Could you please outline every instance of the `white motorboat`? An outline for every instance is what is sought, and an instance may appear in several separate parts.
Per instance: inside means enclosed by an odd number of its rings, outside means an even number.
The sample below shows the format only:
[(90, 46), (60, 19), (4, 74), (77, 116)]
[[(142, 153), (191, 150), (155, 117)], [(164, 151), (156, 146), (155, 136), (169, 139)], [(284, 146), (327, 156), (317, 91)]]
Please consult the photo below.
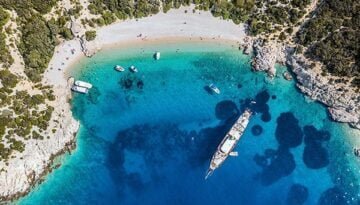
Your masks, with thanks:
[(88, 88), (82, 87), (75, 85), (73, 86), (72, 86), (71, 90), (75, 92), (82, 93), (83, 94), (87, 94), (88, 92)]
[(129, 70), (132, 72), (137, 73), (138, 71), (136, 67), (132, 65), (133, 66), (130, 66)]
[(117, 65), (114, 67), (116, 71), (122, 72), (126, 70), (122, 67), (123, 66)]
[(155, 60), (159, 60), (160, 58), (160, 52), (156, 52), (154, 55)]
[(92, 84), (82, 81), (77, 80), (77, 81), (74, 82), (74, 85), (81, 87), (88, 88), (86, 89), (91, 89), (92, 88)]
[(212, 83), (209, 85), (208, 86), (209, 88), (213, 93), (220, 94), (220, 89)]

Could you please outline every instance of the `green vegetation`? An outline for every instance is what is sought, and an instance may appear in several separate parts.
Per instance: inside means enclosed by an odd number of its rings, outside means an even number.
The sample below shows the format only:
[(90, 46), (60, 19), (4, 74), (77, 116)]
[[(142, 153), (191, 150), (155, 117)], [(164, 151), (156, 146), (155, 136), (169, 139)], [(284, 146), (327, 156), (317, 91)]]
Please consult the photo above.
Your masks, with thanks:
[(88, 7), (89, 11), (93, 14), (101, 14), (101, 22), (103, 21), (106, 25), (111, 23), (115, 21), (116, 17), (120, 19), (135, 18), (140, 18), (148, 16), (152, 14), (158, 13), (159, 11), (160, 2), (158, 1), (137, 0), (135, 4), (130, 1), (126, 0), (118, 0), (120, 1), (112, 0), (107, 1), (103, 0), (92, 0), (90, 5)]
[[(4, 67), (11, 67), (9, 66), (13, 63), (13, 59), (6, 45), (5, 38), (6, 40), (6, 38), (5, 34), (1, 32), (0, 35), (0, 63), (2, 63)], [(4, 25), (7, 23), (10, 17), (10, 16), (1, 6), (0, 8), (0, 30), (3, 30)]]
[(18, 82), (17, 76), (13, 74), (8, 70), (1, 70), (0, 73), (0, 81), (3, 86), (9, 88), (14, 88)]
[(53, 24), (45, 22), (41, 16), (34, 13), (30, 18), (24, 20), (21, 28), (22, 36), (20, 43), (18, 46), (20, 52), (24, 58), (25, 66), (25, 72), (28, 77), (33, 81), (37, 82), (41, 80), (41, 75), (45, 70), (53, 54), (56, 44), (56, 40), (55, 36), (57, 29)]
[(248, 22), (249, 24), (249, 33), (253, 35), (272, 33), (286, 27), (288, 29), (297, 24), (302, 17), (303, 17), (305, 13), (304, 8), (310, 4), (311, 0), (294, 0), (289, 2), (291, 4), (287, 4), (288, 1), (278, 1), (280, 2), (272, 1), (268, 2), (256, 1), (257, 8), (261, 8), (261, 7), (265, 6), (264, 12), (258, 11), (254, 12)]
[(322, 62), (325, 66), (324, 70), (329, 73), (339, 76), (356, 76), (352, 83), (360, 87), (359, 78), (360, 80), (360, 15), (359, 10), (360, 6), (360, 2), (356, 0), (346, 0), (342, 1), (336, 0), (324, 0), (321, 4), (316, 12), (313, 16), (297, 35), (297, 41), (301, 44), (308, 47), (305, 53), (307, 57)]
[(86, 31), (85, 33), (85, 37), (87, 41), (91, 41), (95, 39), (96, 37), (96, 31)]
[[(73, 38), (70, 30), (64, 26), (69, 19), (69, 14), (66, 13), (57, 20), (53, 19), (46, 21), (42, 15), (48, 13), (58, 0), (49, 0), (45, 2), (42, 0), (26, 0), (22, 1), (12, 0), (0, 0), (0, 6), (6, 9), (15, 10), (18, 15), (17, 22), (22, 35), (18, 46), (20, 52), (24, 59), (26, 69), (25, 72), (31, 81), (37, 82), (41, 80), (41, 76), (48, 64), (53, 54), (55, 46), (57, 45), (58, 37), (61, 37), (68, 40)], [(8, 59), (6, 56), (6, 50), (2, 49), (5, 42), (1, 39), (5, 38), (0, 33), (0, 61), (4, 63), (4, 59)], [(0, 26), (2, 21), (7, 18), (3, 13), (7, 13), (0, 8)], [(11, 56), (8, 64), (12, 64), (12, 60)]]
[(58, 0), (47, 0), (45, 3), (44, 0), (24, 0), (20, 1), (16, 0), (0, 0), (0, 5), (6, 9), (10, 10), (14, 9), (17, 13), (18, 15), (23, 17), (29, 15), (30, 15), (31, 10), (34, 10), (40, 13), (40, 14), (44, 14), (48, 13)]
[[(55, 0), (49, 0), (45, 2), (42, 0), (26, 0), (22, 1), (12, 0), (0, 0), (0, 27), (4, 31), (0, 33), (0, 62), (5, 68), (9, 66), (14, 62), (5, 43), (6, 36), (5, 32), (9, 34), (13, 32), (9, 27), (3, 28), (10, 17), (9, 13), (4, 9), (11, 10), (15, 10), (18, 16), (16, 20), (21, 35), (19, 41), (12, 41), (12, 45), (16, 43), (23, 58), (25, 63), (25, 72), (31, 81), (36, 82), (40, 81), (43, 73), (47, 66), (53, 54), (54, 50), (59, 38), (69, 39), (73, 38), (70, 30), (64, 26), (69, 20), (69, 16), (65, 13), (57, 19), (44, 20), (43, 14), (48, 13), (57, 1)], [(9, 69), (0, 68), (0, 81), (2, 86), (0, 90), (0, 160), (6, 160), (15, 152), (22, 152), (25, 148), (24, 141), (32, 138), (37, 139), (41, 139), (44, 132), (47, 128), (54, 109), (46, 104), (47, 100), (56, 100), (51, 87), (36, 85), (35, 87), (40, 93), (31, 96), (27, 91), (14, 91), (14, 88), (21, 79)]]

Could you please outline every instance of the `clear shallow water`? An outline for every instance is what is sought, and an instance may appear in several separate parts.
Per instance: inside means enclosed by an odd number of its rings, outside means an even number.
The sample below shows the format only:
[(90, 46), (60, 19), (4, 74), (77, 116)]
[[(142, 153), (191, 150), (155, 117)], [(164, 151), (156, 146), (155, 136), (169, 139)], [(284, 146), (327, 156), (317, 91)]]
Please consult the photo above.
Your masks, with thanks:
[[(91, 82), (95, 86), (88, 95), (75, 95), (72, 102), (74, 116), (81, 121), (81, 128), (78, 134), (77, 149), (72, 155), (65, 158), (61, 167), (48, 176), (45, 182), (36, 188), (25, 198), (19, 201), (20, 204), (237, 204), (347, 204), (359, 204), (359, 187), (360, 173), (359, 160), (353, 156), (351, 143), (359, 143), (359, 132), (351, 130), (345, 125), (329, 121), (325, 108), (318, 103), (310, 102), (297, 92), (294, 83), (277, 78), (271, 83), (266, 83), (264, 74), (250, 72), (250, 59), (235, 48), (228, 45), (221, 45), (214, 43), (180, 43), (178, 44), (150, 44), (142, 47), (136, 46), (121, 50), (107, 50), (99, 53), (90, 59), (85, 59), (71, 72), (76, 78)], [(255, 98), (258, 104), (253, 108), (258, 114), (254, 116), (236, 149), (239, 153), (238, 157), (228, 159), (208, 180), (204, 180), (211, 156), (234, 119), (238, 116), (249, 98)], [(127, 67), (133, 64), (139, 68), (139, 73), (133, 74), (129, 72), (117, 73), (112, 69), (116, 63)], [(213, 81), (222, 91), (221, 95), (210, 95), (203, 87)], [(150, 57), (156, 49), (162, 52), (161, 61), (155, 61)]]

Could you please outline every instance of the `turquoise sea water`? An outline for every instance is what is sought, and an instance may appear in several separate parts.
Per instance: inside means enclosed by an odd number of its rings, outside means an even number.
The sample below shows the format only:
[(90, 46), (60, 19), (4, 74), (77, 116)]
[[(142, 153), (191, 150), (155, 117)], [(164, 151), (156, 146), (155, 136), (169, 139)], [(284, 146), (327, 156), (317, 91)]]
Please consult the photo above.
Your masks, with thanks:
[[(126, 48), (105, 50), (88, 59), (84, 59), (71, 70), (71, 74), (78, 79), (90, 82), (95, 86), (88, 95), (75, 94), (72, 103), (74, 116), (81, 121), (81, 128), (77, 136), (77, 149), (63, 160), (63, 165), (52, 173), (26, 197), (17, 202), (21, 204), (360, 204), (360, 161), (352, 153), (353, 146), (359, 145), (359, 132), (352, 130), (346, 125), (333, 122), (329, 119), (325, 108), (319, 104), (306, 99), (296, 88), (294, 82), (285, 81), (281, 76), (269, 82), (263, 73), (254, 73), (250, 71), (250, 58), (241, 54), (237, 48), (226, 44), (183, 42), (181, 43), (134, 45)], [(246, 106), (249, 99), (255, 99), (258, 103), (252, 108), (256, 113), (236, 149), (239, 153), (239, 157), (231, 157), (208, 179), (204, 180), (211, 156), (231, 124)], [(114, 71), (113, 66), (117, 64), (125, 66), (136, 65), (140, 71), (135, 74), (128, 71), (121, 73)], [(221, 95), (210, 95), (204, 87), (210, 83), (215, 83), (221, 90)], [(151, 56), (157, 50), (161, 51), (161, 60), (155, 61)], [(280, 73), (287, 68), (279, 67)]]

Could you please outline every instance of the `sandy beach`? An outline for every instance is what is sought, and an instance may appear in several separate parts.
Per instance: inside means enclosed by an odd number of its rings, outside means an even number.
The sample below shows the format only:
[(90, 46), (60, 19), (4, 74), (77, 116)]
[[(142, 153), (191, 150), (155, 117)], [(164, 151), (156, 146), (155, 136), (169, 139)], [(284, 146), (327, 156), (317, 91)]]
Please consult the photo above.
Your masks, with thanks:
[[(134, 19), (117, 22), (108, 26), (96, 28), (97, 36), (95, 40), (87, 43), (87, 47), (92, 53), (97, 51), (106, 47), (120, 47), (128, 44), (141, 43), (156, 41), (166, 42), (168, 40), (190, 40), (199, 41), (204, 39), (209, 40), (241, 42), (246, 35), (243, 24), (237, 25), (230, 21), (225, 21), (219, 18), (214, 18), (210, 12), (200, 11), (192, 12), (193, 7), (183, 7), (176, 10), (171, 10), (167, 13), (162, 13), (141, 19)], [(45, 80), (49, 83), (55, 85), (65, 85), (67, 82), (59, 78), (59, 74), (61, 75), (67, 68), (84, 56), (81, 50), (81, 46), (78, 38), (73, 40), (64, 42), (57, 47), (54, 55), (45, 74)]]

